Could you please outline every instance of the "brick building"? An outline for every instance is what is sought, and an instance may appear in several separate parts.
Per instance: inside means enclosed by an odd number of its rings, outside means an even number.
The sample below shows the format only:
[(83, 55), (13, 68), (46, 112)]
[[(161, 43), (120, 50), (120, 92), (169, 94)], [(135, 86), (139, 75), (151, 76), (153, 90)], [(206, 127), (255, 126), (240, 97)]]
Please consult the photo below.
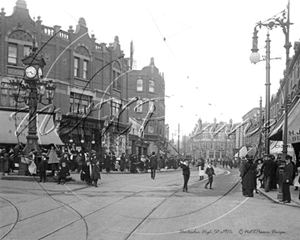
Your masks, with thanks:
[[(144, 154), (148, 154), (154, 151), (158, 153), (164, 154), (167, 146), (167, 142), (165, 120), (165, 82), (163, 73), (160, 73), (158, 68), (154, 65), (154, 58), (151, 58), (149, 66), (144, 67), (142, 70), (135, 70), (130, 72), (128, 96), (129, 98), (138, 97), (139, 99), (136, 104), (130, 107), (130, 117), (131, 117), (142, 124), (154, 105), (155, 109), (147, 125), (144, 130), (144, 137), (137, 139), (136, 137), (130, 136), (130, 144), (132, 148), (132, 153)], [(144, 104), (140, 105), (142, 102), (146, 102)]]
[[(31, 19), (25, 0), (18, 0), (11, 16), (7, 16), (3, 8), (0, 13), (0, 78), (1, 84), (0, 99), (1, 115), (8, 111), (13, 111), (25, 107), (25, 103), (16, 103), (12, 95), (12, 87), (7, 83), (15, 77), (22, 78), (24, 74), (24, 69), (21, 60), (30, 53), (32, 47), (35, 42), (46, 63), (43, 71), (43, 78), (52, 79), (56, 87), (53, 103), (55, 107), (61, 109), (64, 126), (59, 132), (61, 141), (75, 149), (94, 149), (100, 154), (105, 148), (117, 152), (125, 151), (127, 137), (122, 132), (128, 125), (129, 119), (128, 110), (123, 111), (119, 118), (113, 118), (120, 113), (121, 106), (127, 103), (128, 95), (128, 59), (125, 59), (117, 35), (112, 44), (97, 43), (94, 35), (89, 35), (87, 25), (84, 18), (80, 18), (75, 30), (70, 26), (68, 30), (64, 31), (57, 25), (51, 27), (43, 24), (40, 16), (35, 20)], [(11, 134), (11, 144), (17, 143), (17, 139)], [(101, 130), (105, 124), (109, 125), (104, 135)], [(99, 112), (101, 100), (106, 100)], [(5, 140), (2, 133), (0, 137), (0, 143)], [(40, 109), (44, 106), (40, 104), (38, 108)], [(43, 142), (47, 145), (50, 140)]]
[(229, 126), (227, 123), (220, 121), (218, 123), (216, 119), (213, 123), (204, 122), (203, 124), (200, 118), (193, 132), (186, 141), (186, 153), (192, 156), (197, 159), (201, 157), (205, 159), (221, 159), (227, 157), (232, 157), (234, 149), (234, 142), (233, 138), (228, 138), (228, 132), (230, 131)]

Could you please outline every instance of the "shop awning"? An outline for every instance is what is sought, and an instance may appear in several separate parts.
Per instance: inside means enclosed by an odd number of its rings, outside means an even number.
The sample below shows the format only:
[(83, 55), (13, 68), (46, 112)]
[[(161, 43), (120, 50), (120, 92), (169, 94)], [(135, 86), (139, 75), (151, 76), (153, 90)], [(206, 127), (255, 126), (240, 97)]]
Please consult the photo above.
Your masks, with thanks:
[(283, 116), (282, 116), (274, 127), (270, 133), (268, 137), (269, 140), (276, 141), (281, 141), (282, 139), (283, 134), (282, 136), (282, 134), (283, 130), (282, 132), (282, 127), (284, 122), (283, 119), (284, 119)]
[[(288, 138), (287, 139), (287, 143), (295, 143), (300, 142), (300, 120), (299, 122), (300, 116), (300, 99), (299, 99), (292, 109), (289, 111), (288, 118), (288, 130), (287, 134)], [(284, 114), (280, 119), (278, 123), (274, 126), (274, 128), (269, 135), (268, 139), (278, 141), (282, 141), (283, 135), (283, 134)]]
[[(271, 141), (270, 148), (270, 154), (276, 155), (281, 154), (282, 154), (283, 148), (283, 142), (281, 141), (273, 141), (272, 143)], [(295, 153), (293, 148), (291, 144), (288, 144), (287, 150), (287, 154), (288, 154), (292, 156), (294, 156)]]
[[(28, 134), (28, 113), (23, 112), (17, 113), (15, 116), (13, 111), (0, 111), (0, 143), (5, 144), (16, 144), (19, 142), (26, 144), (27, 139), (25, 138)], [(37, 123), (37, 129), (38, 143), (41, 145), (48, 145), (52, 143), (56, 145), (64, 145), (60, 138), (55, 130), (50, 131), (54, 128), (53, 115), (42, 114), (38, 114)]]

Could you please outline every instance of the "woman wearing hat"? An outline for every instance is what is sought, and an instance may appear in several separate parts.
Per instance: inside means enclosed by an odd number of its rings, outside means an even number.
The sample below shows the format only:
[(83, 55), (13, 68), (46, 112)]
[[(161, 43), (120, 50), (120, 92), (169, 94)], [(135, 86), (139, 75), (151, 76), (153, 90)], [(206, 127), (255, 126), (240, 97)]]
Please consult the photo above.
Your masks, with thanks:
[(256, 168), (257, 168), (256, 164), (253, 163), (253, 157), (249, 156), (246, 156), (247, 160), (247, 161), (243, 167), (242, 170), (241, 174), (242, 180), (242, 191), (244, 196), (247, 197), (253, 197), (253, 191), (255, 190), (256, 184), (256, 177), (257, 173)]
[(91, 165), (90, 169), (91, 175), (91, 179), (93, 182), (95, 187), (99, 187), (97, 185), (98, 179), (101, 179), (100, 172), (100, 165), (98, 160), (97, 159), (96, 154), (92, 154), (91, 158), (90, 162), (91, 160)]

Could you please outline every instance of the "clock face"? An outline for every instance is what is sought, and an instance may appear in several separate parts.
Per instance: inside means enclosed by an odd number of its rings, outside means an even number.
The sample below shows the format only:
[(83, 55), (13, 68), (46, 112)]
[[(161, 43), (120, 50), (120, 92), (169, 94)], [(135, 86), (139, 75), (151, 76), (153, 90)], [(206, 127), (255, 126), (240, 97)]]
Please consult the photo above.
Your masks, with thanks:
[(25, 71), (26, 77), (30, 78), (34, 78), (36, 76), (37, 72), (36, 68), (32, 66), (28, 66), (30, 67), (27, 67)]
[(38, 69), (38, 74), (39, 78), (42, 78), (43, 74), (43, 72), (41, 68)]

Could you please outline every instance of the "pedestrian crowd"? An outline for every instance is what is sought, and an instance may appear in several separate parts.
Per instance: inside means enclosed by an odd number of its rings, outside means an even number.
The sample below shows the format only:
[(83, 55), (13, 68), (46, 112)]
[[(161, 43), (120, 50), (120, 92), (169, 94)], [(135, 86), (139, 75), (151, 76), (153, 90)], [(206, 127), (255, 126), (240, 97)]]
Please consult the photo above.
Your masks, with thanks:
[[(256, 160), (251, 156), (246, 155), (246, 157), (241, 160), (240, 173), (241, 180), (242, 186), (242, 194), (247, 197), (253, 197), (254, 192), (258, 193), (257, 188), (263, 189), (263, 191), (267, 192), (275, 190), (282, 190), (282, 198), (279, 202), (286, 203), (291, 203), (291, 194), (290, 190), (291, 186), (294, 186), (294, 190), (297, 191), (300, 185), (300, 169), (299, 162), (293, 160), (292, 156), (286, 155), (284, 159), (282, 159), (282, 155), (278, 155), (276, 159), (274, 155), (270, 154), (265, 156), (262, 158), (257, 158)], [(300, 199), (300, 191), (299, 193), (299, 201)], [(257, 183), (260, 185), (257, 187)]]

